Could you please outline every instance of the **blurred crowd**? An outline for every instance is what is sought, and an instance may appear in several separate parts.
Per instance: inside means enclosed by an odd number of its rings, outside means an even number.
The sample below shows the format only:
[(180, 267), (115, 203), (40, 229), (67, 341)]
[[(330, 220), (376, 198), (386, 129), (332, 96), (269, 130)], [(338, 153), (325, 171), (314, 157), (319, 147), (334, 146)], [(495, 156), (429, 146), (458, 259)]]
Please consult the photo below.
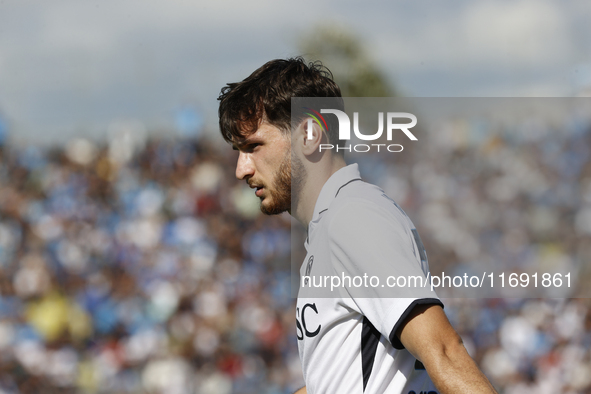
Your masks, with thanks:
[(301, 382), (293, 325), (293, 310), (289, 290), (290, 223), (283, 218), (265, 218), (258, 214), (258, 203), (247, 186), (234, 181), (233, 159), (227, 153), (219, 154), (205, 142), (153, 141), (138, 147), (132, 139), (120, 138), (117, 144), (102, 147), (85, 140), (76, 140), (63, 149), (17, 148), (2, 147), (0, 161), (0, 393), (286, 393)]
[[(16, 147), (0, 143), (0, 394), (57, 393), (244, 394), (290, 394), (303, 384), (297, 351), (294, 302), (290, 294), (290, 220), (287, 214), (271, 217), (261, 215), (253, 191), (233, 177), (236, 157), (229, 147), (220, 147), (207, 139), (134, 139), (133, 135), (121, 135), (104, 144), (78, 139), (60, 148)], [(464, 119), (451, 121), (438, 130), (426, 130), (433, 143), (383, 161), (370, 155), (358, 158), (363, 178), (381, 185), (405, 209), (422, 234), (433, 273), (494, 265), (505, 270), (567, 269), (573, 272), (573, 297), (580, 294), (590, 276), (591, 240), (591, 123), (582, 118), (565, 124), (528, 126), (531, 134)], [(591, 315), (589, 298), (445, 299), (447, 315), (462, 336), (469, 351), (497, 387), (504, 393), (591, 393)]]

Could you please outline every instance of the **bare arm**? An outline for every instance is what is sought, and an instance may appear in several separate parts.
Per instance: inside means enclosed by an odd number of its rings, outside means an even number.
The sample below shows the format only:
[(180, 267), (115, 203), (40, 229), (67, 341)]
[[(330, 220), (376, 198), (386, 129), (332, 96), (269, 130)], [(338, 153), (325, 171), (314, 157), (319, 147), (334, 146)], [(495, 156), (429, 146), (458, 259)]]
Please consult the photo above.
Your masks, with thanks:
[(442, 394), (455, 393), (485, 394), (497, 393), (486, 377), (479, 369), (474, 361), (467, 352), (460, 337), (452, 327), (441, 307), (437, 305), (417, 305), (406, 321), (396, 333), (407, 350), (422, 362), (435, 385)]
[(305, 386), (295, 392), (294, 394), (307, 394), (307, 391)]

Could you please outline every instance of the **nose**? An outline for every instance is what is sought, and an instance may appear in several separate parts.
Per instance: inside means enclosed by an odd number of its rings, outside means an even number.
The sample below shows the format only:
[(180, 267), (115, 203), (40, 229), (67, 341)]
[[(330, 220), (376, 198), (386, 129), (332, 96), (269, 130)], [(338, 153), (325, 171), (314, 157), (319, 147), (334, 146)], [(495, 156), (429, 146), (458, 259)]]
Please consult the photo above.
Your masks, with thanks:
[(240, 151), (238, 158), (236, 169), (236, 173), (235, 174), (238, 179), (244, 179), (250, 177), (254, 175), (254, 166), (251, 156)]

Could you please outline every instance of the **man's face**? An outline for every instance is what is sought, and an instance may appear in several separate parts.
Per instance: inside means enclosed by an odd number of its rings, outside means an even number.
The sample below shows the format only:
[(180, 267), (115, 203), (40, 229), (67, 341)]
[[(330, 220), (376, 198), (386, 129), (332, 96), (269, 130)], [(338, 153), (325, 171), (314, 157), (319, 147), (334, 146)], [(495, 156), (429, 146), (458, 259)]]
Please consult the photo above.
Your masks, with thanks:
[(261, 199), (261, 212), (270, 215), (277, 214), (290, 210), (291, 204), (291, 144), (289, 135), (269, 123), (262, 122), (256, 132), (242, 139), (234, 139), (233, 144), (234, 149), (240, 151), (236, 169), (236, 177), (247, 181), (250, 187), (255, 189), (255, 195)]

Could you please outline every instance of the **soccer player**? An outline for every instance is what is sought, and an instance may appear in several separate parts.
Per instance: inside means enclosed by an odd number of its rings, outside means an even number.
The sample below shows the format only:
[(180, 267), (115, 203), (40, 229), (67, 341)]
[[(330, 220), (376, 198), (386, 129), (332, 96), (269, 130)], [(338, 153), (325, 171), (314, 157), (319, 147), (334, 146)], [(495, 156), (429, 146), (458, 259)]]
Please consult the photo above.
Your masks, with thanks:
[[(340, 91), (328, 69), (316, 63), (307, 64), (302, 58), (269, 61), (242, 81), (226, 85), (220, 93), (219, 122), (222, 135), (239, 153), (235, 176), (247, 182), (261, 202), (261, 212), (271, 215), (287, 211), (308, 229), (306, 244), (307, 255), (301, 269), (303, 276), (341, 274), (350, 277), (368, 275), (399, 275), (425, 278), (428, 274), (426, 255), (415, 227), (402, 210), (377, 187), (362, 181), (356, 164), (346, 165), (342, 152), (319, 149), (321, 143), (339, 145), (335, 129), (329, 124), (326, 130), (316, 123), (309, 123), (305, 112), (292, 114), (291, 97), (332, 98), (333, 108), (344, 110)], [(306, 386), (296, 393), (399, 393), (410, 394), (459, 393), (495, 393), (494, 389), (466, 351), (459, 336), (452, 327), (443, 311), (441, 302), (428, 286), (409, 293), (386, 287), (367, 288), (360, 294), (349, 284), (329, 297), (317, 296), (310, 287), (301, 286), (297, 301), (296, 332)]]

